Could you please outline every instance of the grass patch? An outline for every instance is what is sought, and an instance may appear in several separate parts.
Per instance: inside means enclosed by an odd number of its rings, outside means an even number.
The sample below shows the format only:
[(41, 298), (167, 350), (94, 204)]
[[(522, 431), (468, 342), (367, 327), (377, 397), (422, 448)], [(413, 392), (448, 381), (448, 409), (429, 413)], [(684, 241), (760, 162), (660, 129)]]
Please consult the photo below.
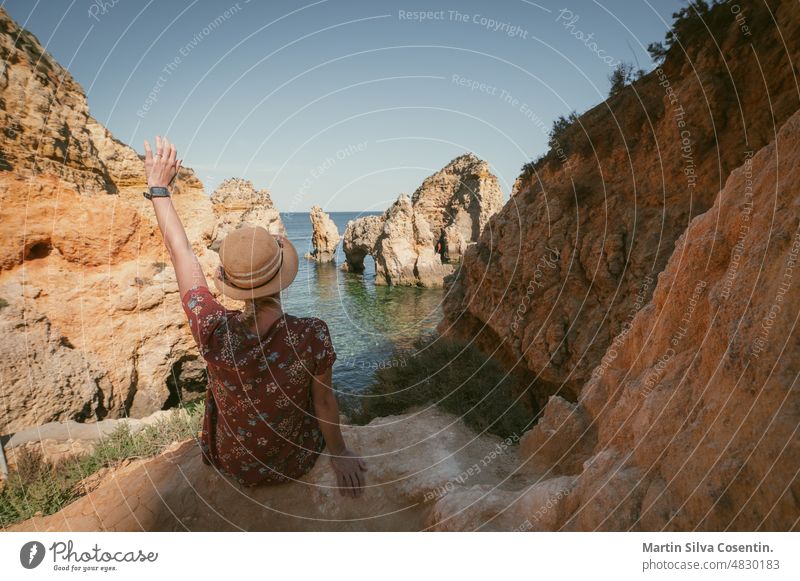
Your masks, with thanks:
[(356, 408), (355, 401), (345, 397), (344, 408), (350, 410), (351, 421), (356, 424), (365, 424), (377, 417), (403, 413), (415, 406), (435, 405), (462, 418), (468, 426), (479, 432), (486, 431), (504, 437), (515, 435), (519, 436), (531, 426), (537, 413), (522, 376), (507, 374), (498, 363), (473, 346), (434, 335), (419, 339), (412, 349), (398, 349), (391, 358), (407, 364), (378, 369), (370, 386), (364, 394), (368, 397), (358, 398), (361, 407)]
[(21, 450), (17, 458), (17, 464), (0, 492), (0, 526), (6, 527), (39, 514), (43, 516), (55, 513), (84, 494), (80, 482), (103, 468), (116, 466), (125, 459), (150, 457), (158, 454), (174, 442), (194, 437), (200, 429), (204, 406), (202, 399), (176, 409), (171, 415), (154, 423), (133, 434), (124, 423), (112, 433), (101, 439), (90, 454), (71, 457), (57, 462), (52, 462), (44, 458), (38, 450)]

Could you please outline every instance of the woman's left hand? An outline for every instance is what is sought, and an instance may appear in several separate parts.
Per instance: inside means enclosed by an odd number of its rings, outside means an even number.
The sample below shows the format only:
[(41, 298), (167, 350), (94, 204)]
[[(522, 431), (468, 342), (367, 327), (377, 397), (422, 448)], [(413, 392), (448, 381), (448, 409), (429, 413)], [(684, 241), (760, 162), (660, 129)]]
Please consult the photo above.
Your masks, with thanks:
[(177, 153), (175, 146), (169, 142), (166, 138), (161, 139), (159, 135), (156, 138), (156, 152), (154, 156), (148, 140), (144, 140), (145, 154), (145, 170), (149, 187), (168, 187), (171, 183), (177, 174), (181, 164), (181, 160), (176, 159)]

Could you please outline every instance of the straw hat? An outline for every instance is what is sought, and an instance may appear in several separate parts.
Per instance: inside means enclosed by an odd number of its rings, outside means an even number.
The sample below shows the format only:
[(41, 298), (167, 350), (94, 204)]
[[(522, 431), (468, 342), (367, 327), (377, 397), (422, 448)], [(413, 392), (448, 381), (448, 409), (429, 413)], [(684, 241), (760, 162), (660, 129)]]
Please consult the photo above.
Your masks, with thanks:
[(262, 227), (245, 226), (232, 231), (222, 241), (219, 251), (221, 265), (214, 278), (215, 285), (222, 294), (233, 299), (240, 300), (252, 299), (274, 294), (288, 287), (294, 280), (298, 271), (298, 255), (294, 246), (286, 237), (271, 234)]

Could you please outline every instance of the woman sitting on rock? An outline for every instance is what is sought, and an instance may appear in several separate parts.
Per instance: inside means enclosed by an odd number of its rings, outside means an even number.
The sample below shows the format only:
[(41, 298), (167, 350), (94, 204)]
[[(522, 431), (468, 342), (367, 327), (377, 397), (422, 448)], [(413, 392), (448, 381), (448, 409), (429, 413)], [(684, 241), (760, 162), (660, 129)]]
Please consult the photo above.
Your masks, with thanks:
[(310, 471), (326, 444), (342, 495), (360, 496), (364, 485), (365, 462), (346, 447), (340, 430), (338, 405), (331, 384), (331, 367), (336, 357), (326, 324), (321, 319), (296, 317), (282, 312), (280, 293), (292, 283), (298, 271), (298, 252), (286, 237), (274, 236), (261, 227), (244, 227), (227, 234), (219, 250), (220, 265), (213, 282), (224, 296), (246, 302), (242, 311), (223, 308), (209, 290), (203, 273), (167, 190), (181, 166), (174, 145), (157, 136), (155, 156), (145, 140), (145, 162), (149, 191), (144, 195), (152, 201), (161, 233), (175, 270), (182, 303), (194, 338), (208, 367), (208, 385), (200, 443), (204, 461), (244, 485), (295, 480)]

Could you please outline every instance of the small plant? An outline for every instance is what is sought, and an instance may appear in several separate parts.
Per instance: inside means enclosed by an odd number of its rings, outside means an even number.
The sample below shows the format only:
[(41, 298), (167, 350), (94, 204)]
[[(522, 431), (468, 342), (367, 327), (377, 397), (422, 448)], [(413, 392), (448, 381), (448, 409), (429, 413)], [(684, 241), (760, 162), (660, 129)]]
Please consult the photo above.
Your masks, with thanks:
[(7, 300), (3, 298), (0, 297), (0, 310), (9, 306), (9, 304)]
[(548, 144), (551, 149), (557, 149), (564, 146), (567, 141), (566, 137), (567, 133), (579, 119), (577, 112), (573, 111), (566, 116), (561, 115), (553, 121), (553, 125), (550, 131)]
[(652, 42), (647, 46), (647, 50), (650, 56), (655, 63), (659, 65), (663, 63), (666, 57), (668, 49), (663, 42)]
[(641, 69), (636, 69), (633, 64), (621, 62), (614, 69), (608, 78), (610, 82), (609, 97), (612, 97), (618, 94), (626, 87), (643, 76), (646, 72)]
[(376, 417), (402, 413), (413, 407), (435, 405), (462, 418), (467, 425), (480, 432), (486, 431), (505, 437), (515, 434), (519, 436), (532, 425), (535, 413), (521, 377), (508, 374), (493, 360), (475, 347), (462, 342), (431, 335), (416, 342), (414, 349), (399, 349), (394, 357), (409, 360), (408, 366), (390, 367), (378, 370), (373, 383), (361, 399), (361, 409), (351, 414), (351, 421), (362, 424)]

